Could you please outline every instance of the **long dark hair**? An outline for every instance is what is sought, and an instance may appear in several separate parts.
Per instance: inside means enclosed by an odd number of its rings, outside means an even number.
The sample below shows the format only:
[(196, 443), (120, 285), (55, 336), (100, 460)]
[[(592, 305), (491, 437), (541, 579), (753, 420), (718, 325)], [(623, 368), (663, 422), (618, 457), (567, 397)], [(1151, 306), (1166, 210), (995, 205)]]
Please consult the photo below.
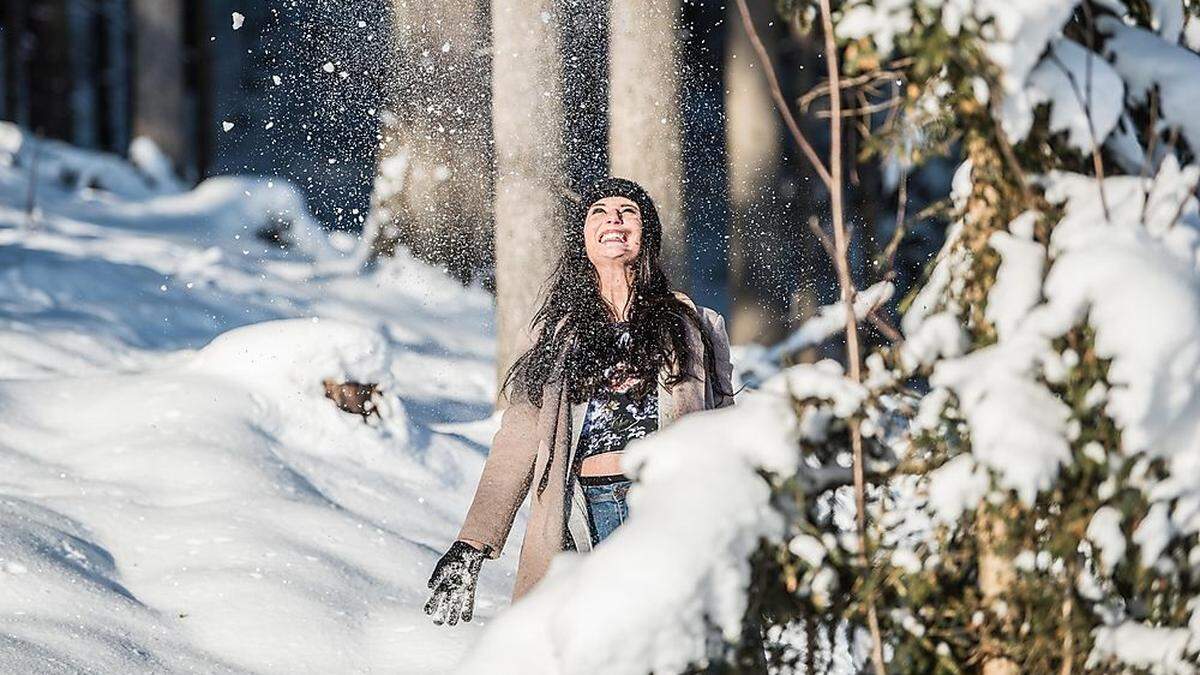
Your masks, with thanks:
[[(530, 323), (538, 339), (509, 369), (504, 386), (512, 401), (523, 396), (540, 408), (545, 385), (562, 382), (572, 403), (583, 402), (610, 384), (605, 371), (621, 361), (629, 366), (623, 373), (639, 378), (642, 392), (657, 384), (660, 370), (669, 370), (664, 382), (669, 387), (693, 376), (694, 356), (688, 348), (686, 323), (690, 322), (702, 338), (706, 372), (714, 373), (711, 343), (696, 310), (673, 293), (660, 262), (662, 230), (656, 208), (647, 193), (634, 182), (618, 178), (605, 178), (592, 185), (571, 212), (563, 232), (563, 251), (549, 279), (543, 302)], [(625, 196), (638, 204), (643, 222), (640, 252), (634, 261), (628, 325), (631, 341), (617, 341), (613, 320), (600, 293), (599, 275), (587, 256), (584, 238), (584, 221), (589, 207), (604, 196)], [(715, 387), (721, 386), (709, 375)]]

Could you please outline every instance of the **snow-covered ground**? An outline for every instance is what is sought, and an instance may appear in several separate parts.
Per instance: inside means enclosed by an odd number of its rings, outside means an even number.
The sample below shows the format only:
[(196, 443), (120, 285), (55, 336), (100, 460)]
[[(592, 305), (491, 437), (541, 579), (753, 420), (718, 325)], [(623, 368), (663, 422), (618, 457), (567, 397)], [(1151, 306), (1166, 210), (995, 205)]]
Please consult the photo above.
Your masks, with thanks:
[[(25, 673), (242, 672), (264, 673), (439, 672), (449, 669), (507, 600), (516, 557), (511, 552), (484, 567), (475, 622), (453, 628), (435, 627), (422, 612), (428, 574), (465, 514), (493, 429), (492, 300), (480, 289), (464, 289), (439, 271), (404, 256), (360, 275), (352, 237), (325, 237), (309, 222), (290, 186), (256, 179), (223, 178), (183, 194), (154, 179), (153, 152), (136, 167), (47, 142), (35, 150), (12, 126), (0, 124), (0, 671)], [(383, 420), (369, 425), (324, 398), (324, 378), (379, 382), (385, 393)], [(254, 232), (281, 216), (293, 223), (286, 251), (264, 242)], [(34, 214), (26, 214), (34, 153), (38, 160)]]

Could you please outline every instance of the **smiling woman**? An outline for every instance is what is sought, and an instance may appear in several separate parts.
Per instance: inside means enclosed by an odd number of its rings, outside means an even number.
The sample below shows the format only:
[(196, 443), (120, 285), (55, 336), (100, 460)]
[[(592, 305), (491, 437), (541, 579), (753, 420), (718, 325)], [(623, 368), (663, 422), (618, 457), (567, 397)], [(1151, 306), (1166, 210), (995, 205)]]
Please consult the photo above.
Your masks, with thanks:
[(632, 482), (623, 472), (621, 460), (626, 445), (659, 429), (688, 413), (733, 404), (728, 339), (721, 316), (672, 290), (660, 263), (662, 229), (654, 202), (638, 184), (621, 178), (605, 178), (588, 188), (563, 230), (564, 244), (546, 300), (533, 319), (535, 344), (511, 367), (504, 388), (509, 402), (458, 539), (438, 563), (428, 583), (433, 592), (426, 609), (437, 623), (471, 620), (475, 585), (483, 559), (499, 556), (521, 502), (533, 491), (532, 509), (520, 555), (514, 599), (529, 591), (544, 575), (554, 554), (563, 550), (588, 551), (603, 540), (630, 515), (625, 498)]

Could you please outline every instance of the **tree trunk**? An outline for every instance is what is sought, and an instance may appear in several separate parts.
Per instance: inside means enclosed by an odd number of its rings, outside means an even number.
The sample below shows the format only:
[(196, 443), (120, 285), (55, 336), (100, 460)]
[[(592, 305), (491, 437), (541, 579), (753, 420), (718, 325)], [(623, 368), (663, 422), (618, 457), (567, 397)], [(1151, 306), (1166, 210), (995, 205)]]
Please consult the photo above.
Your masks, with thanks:
[(10, 0), (0, 4), (0, 118), (13, 121), (20, 125), (28, 125), (28, 78), (27, 74), (28, 52), (26, 33), (28, 0)]
[(185, 61), (186, 53), (184, 26), (185, 10), (183, 0), (131, 0), (130, 7), (134, 49), (133, 120), (132, 135), (150, 138), (173, 162), (177, 170), (188, 166), (191, 162), (188, 152)]
[(96, 68), (98, 83), (98, 109), (104, 117), (98, 130), (99, 146), (109, 151), (124, 154), (128, 152), (130, 141), (130, 116), (131, 74), (129, 40), (129, 17), (127, 3), (123, 0), (100, 0), (97, 5), (102, 23), (98, 32), (97, 42), (98, 62)]
[(9, 88), (11, 41), (10, 37), (14, 32), (6, 20), (6, 13), (0, 8), (0, 119), (10, 119), (9, 106)]
[(28, 124), (48, 137), (71, 141), (73, 132), (72, 108), (70, 104), (72, 91), (71, 65), (68, 57), (71, 46), (67, 4), (65, 0), (45, 0), (27, 5), (25, 29), (18, 33), (26, 43), (26, 52), (29, 56), (28, 71), (29, 96), (28, 101)]
[(500, 379), (529, 342), (528, 328), (542, 286), (549, 274), (561, 245), (557, 232), (564, 218), (561, 194), (563, 170), (563, 114), (560, 91), (560, 19), (555, 0), (493, 0), (493, 55), (492, 104), (496, 156), (495, 243), (497, 307), (497, 366)]
[(98, 149), (97, 90), (97, 73), (92, 70), (97, 60), (96, 37), (97, 32), (96, 7), (88, 0), (67, 0), (66, 6), (67, 10), (68, 41), (67, 56), (70, 70), (71, 92), (69, 100), (71, 111), (71, 142), (79, 147)]
[(609, 49), (610, 79), (610, 119), (609, 140), (611, 173), (639, 182), (655, 201), (663, 227), (663, 265), (668, 277), (677, 288), (688, 289), (690, 285), (688, 245), (683, 215), (680, 110), (680, 82), (676, 31), (679, 19), (679, 0), (611, 0)]
[(416, 256), (439, 265), (464, 282), (481, 274), (491, 259), (490, 208), (492, 152), (490, 146), (487, 31), (488, 11), (486, 5), (460, 0), (393, 0), (393, 70), (389, 105), (382, 118), (380, 158), (367, 228), (373, 256), (390, 255), (398, 244), (408, 247)]
[[(731, 340), (735, 343), (757, 342), (770, 345), (784, 338), (789, 307), (787, 274), (796, 272), (780, 262), (779, 244), (787, 239), (783, 231), (783, 215), (777, 201), (782, 153), (782, 123), (773, 103), (768, 83), (745, 31), (736, 5), (730, 2), (727, 12), (730, 37), (726, 60), (726, 131), (732, 223), (730, 241)], [(777, 62), (777, 30), (767, 25), (775, 14), (771, 0), (750, 0), (748, 4), (757, 30), (773, 62)]]
[[(1007, 525), (1000, 515), (981, 508), (976, 516), (976, 530), (979, 534), (979, 545), (978, 572), (980, 592), (985, 604), (993, 608), (1011, 588), (1015, 579), (1016, 571), (1012, 561), (998, 553), (999, 542), (1007, 536)], [(1021, 670), (1015, 662), (1001, 655), (992, 655), (984, 658), (981, 672), (985, 675), (1017, 675)], [(986, 653), (999, 651), (999, 646), (986, 639), (981, 646)]]
[(214, 156), (216, 144), (215, 133), (212, 121), (216, 107), (212, 53), (215, 51), (210, 37), (213, 29), (208, 7), (212, 0), (182, 0), (184, 10), (183, 57), (184, 63), (185, 91), (188, 95), (184, 112), (187, 135), (191, 142), (188, 161), (178, 169), (180, 176), (190, 182), (198, 182), (208, 174)]

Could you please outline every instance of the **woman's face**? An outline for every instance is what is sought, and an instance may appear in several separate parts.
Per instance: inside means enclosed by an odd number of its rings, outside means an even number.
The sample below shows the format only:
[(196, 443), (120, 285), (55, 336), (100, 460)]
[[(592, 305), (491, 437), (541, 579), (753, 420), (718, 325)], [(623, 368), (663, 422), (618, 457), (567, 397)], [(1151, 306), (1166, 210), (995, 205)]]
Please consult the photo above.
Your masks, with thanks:
[(627, 266), (632, 265), (640, 250), (642, 230), (642, 222), (640, 210), (635, 202), (625, 197), (614, 196), (600, 199), (589, 206), (584, 226), (585, 249), (589, 260), (597, 267), (619, 264)]

